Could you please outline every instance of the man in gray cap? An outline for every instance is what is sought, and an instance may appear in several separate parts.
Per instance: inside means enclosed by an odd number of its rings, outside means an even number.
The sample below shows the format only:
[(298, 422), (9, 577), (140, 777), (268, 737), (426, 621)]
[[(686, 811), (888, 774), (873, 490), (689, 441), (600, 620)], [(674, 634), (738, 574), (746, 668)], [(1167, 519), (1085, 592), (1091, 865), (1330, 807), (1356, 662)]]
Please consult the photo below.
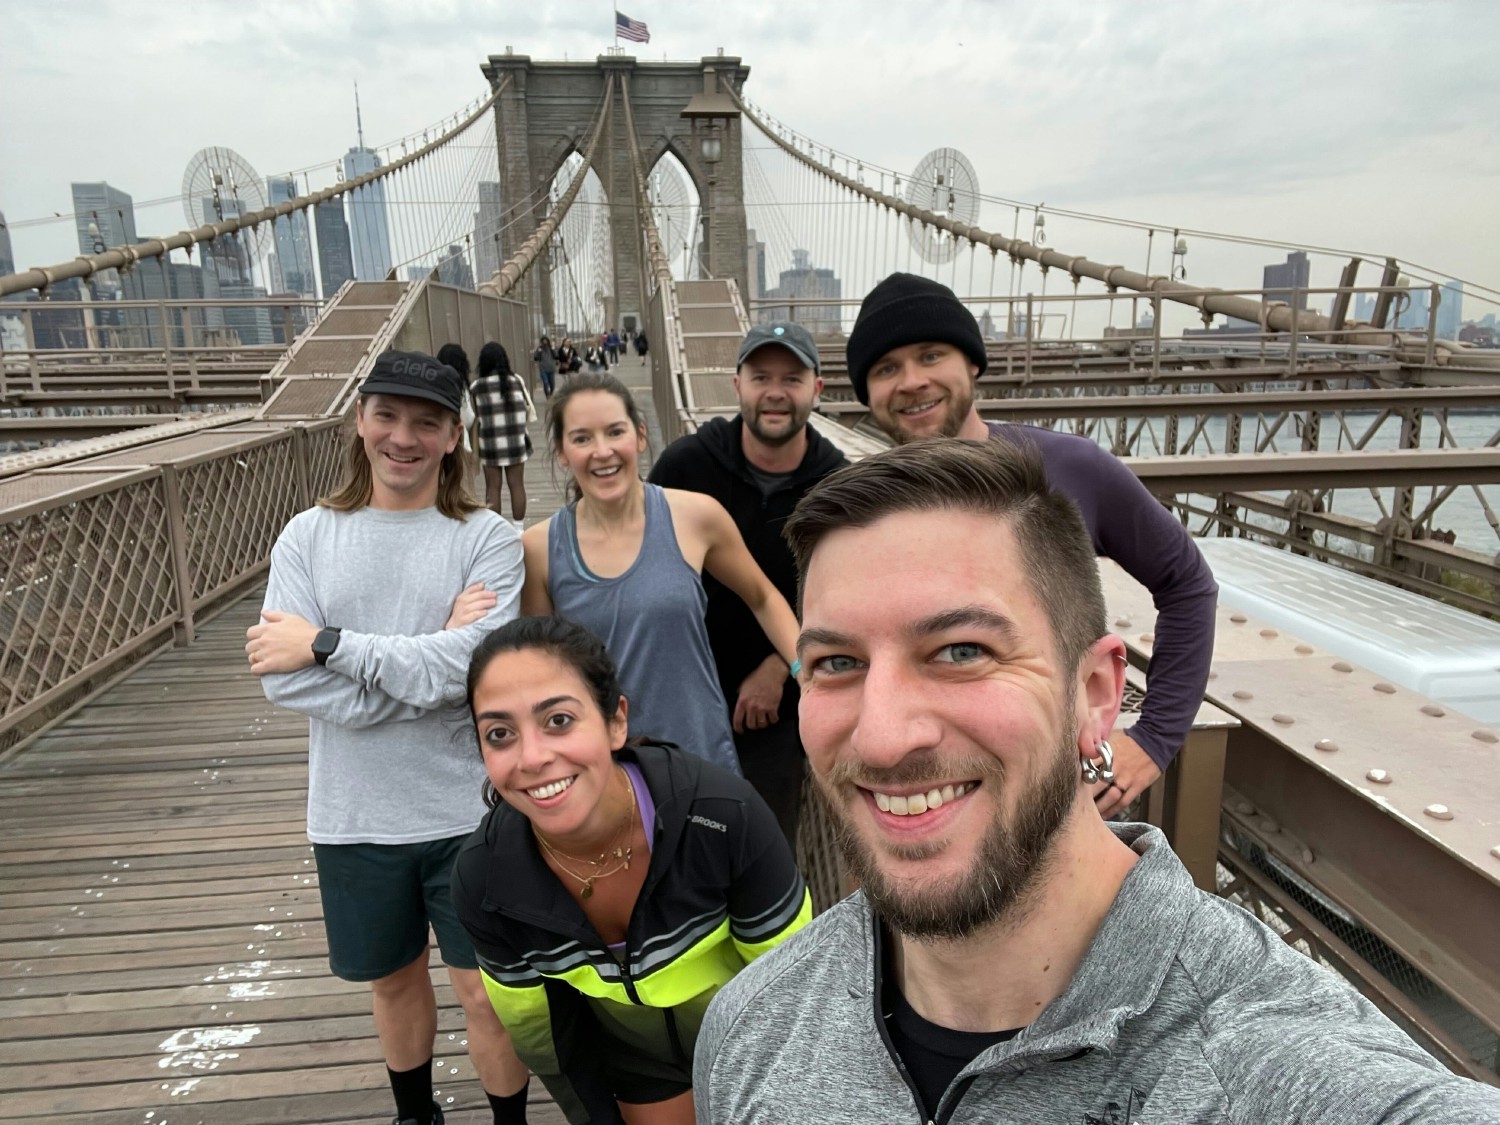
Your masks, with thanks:
[[(822, 384), (817, 346), (806, 329), (792, 321), (753, 326), (741, 343), (734, 385), (740, 408), (738, 417), (715, 419), (665, 448), (649, 475), (653, 484), (696, 491), (715, 497), (731, 515), (756, 562), (790, 604), (796, 605), (796, 574), (792, 557), (780, 532), (807, 489), (847, 462), (841, 452), (807, 425)], [(798, 686), (742, 600), (705, 575), (703, 581), (708, 592), (707, 629), (724, 696), (731, 706), (736, 748), (744, 773), (772, 809), (791, 843), (795, 846), (800, 792), (806, 766), (797, 724)]]
[(317, 869), (332, 971), (343, 980), (370, 982), (377, 1031), (397, 1107), (397, 1123), (442, 1124), (431, 1086), (437, 1008), (429, 971), (429, 928), (434, 934), (467, 1019), (469, 1054), (488, 1094), (496, 1123), (524, 1122), (527, 1075), (486, 997), (474, 951), (448, 899), (453, 858), (486, 811), (480, 795), (485, 771), (473, 743), (453, 737), (469, 719), (463, 702), (469, 654), (484, 634), (517, 616), (524, 569), (516, 529), (467, 493), (468, 456), (460, 445), (463, 380), (457, 371), (425, 354), (388, 351), (378, 357), (360, 392), (340, 486), (289, 522), (274, 547), (262, 621), (248, 631), (247, 655), (270, 701), (309, 717), (308, 833)]

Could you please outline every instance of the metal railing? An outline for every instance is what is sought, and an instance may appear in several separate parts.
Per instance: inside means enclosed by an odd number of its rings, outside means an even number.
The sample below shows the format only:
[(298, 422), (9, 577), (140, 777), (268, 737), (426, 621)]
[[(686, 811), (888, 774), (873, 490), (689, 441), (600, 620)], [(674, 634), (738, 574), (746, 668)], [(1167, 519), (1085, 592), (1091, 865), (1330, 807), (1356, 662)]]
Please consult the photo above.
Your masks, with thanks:
[(191, 641), (198, 616), (260, 575), (268, 564), (270, 549), (287, 521), (333, 483), (340, 462), (339, 420), (287, 427), (243, 426), (182, 437), (156, 447), (104, 456), (60, 472), (40, 472), (0, 482), (0, 753), (28, 732), (87, 697), (143, 655), (173, 640)]

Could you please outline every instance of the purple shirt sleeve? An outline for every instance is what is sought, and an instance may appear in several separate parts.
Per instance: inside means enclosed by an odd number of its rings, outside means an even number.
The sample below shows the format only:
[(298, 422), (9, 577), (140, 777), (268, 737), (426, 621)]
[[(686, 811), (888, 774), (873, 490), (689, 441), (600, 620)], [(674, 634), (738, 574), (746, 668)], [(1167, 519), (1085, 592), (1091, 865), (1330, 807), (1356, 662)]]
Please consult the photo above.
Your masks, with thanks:
[(1049, 484), (1077, 503), (1097, 553), (1113, 560), (1151, 592), (1158, 615), (1152, 652), (1147, 671), (1147, 694), (1139, 720), (1129, 733), (1163, 770), (1182, 748), (1203, 698), (1213, 651), (1218, 588), (1208, 564), (1181, 523), (1146, 488), (1120, 460), (1087, 438), (1027, 426), (990, 423), (991, 439), (1028, 442), (1040, 450)]

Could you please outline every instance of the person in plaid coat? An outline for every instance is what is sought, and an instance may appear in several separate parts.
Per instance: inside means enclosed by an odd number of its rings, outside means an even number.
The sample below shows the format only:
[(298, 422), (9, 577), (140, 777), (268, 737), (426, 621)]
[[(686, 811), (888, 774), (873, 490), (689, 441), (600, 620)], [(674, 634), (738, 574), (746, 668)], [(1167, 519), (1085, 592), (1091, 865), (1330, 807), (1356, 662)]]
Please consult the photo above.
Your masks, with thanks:
[(502, 473), (511, 498), (512, 516), (518, 523), (524, 519), (527, 503), (524, 481), (524, 466), (533, 449), (527, 429), (528, 413), (532, 408), (522, 379), (512, 369), (505, 348), (492, 340), (481, 348), (478, 359), (478, 376), (470, 389), (478, 424), (478, 455), (484, 471), (487, 507), (502, 515), (501, 489)]

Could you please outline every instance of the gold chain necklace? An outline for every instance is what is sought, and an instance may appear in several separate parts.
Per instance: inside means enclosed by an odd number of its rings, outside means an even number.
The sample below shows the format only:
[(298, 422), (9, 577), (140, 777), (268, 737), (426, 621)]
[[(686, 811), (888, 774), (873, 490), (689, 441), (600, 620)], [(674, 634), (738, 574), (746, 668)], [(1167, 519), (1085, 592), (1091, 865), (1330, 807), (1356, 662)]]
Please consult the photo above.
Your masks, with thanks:
[[(598, 860), (582, 860), (561, 852), (550, 844), (541, 833), (533, 831), (537, 840), (552, 858), (561, 871), (580, 882), (580, 898), (587, 900), (593, 895), (593, 882), (624, 870), (628, 870), (633, 856), (633, 847), (628, 844), (621, 845), (621, 840), (627, 840), (635, 822), (638, 806), (629, 774), (622, 768), (628, 789), (629, 807), (626, 819), (613, 841), (613, 847), (600, 854)], [(587, 876), (570, 869), (563, 863), (564, 859), (577, 863), (587, 863), (596, 869)], [(611, 860), (616, 861), (614, 866), (606, 870), (598, 870)]]

